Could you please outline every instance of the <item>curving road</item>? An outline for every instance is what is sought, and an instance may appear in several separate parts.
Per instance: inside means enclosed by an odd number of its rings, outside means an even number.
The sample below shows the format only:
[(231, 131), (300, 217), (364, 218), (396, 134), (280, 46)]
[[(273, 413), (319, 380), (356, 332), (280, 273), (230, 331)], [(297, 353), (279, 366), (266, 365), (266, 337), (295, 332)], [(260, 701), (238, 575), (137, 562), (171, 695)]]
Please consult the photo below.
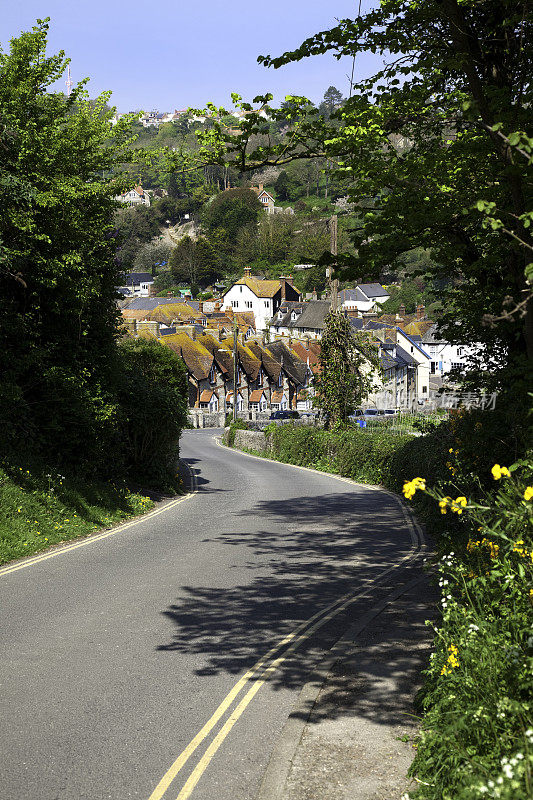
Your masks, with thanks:
[(218, 446), (212, 430), (185, 431), (180, 454), (195, 474), (196, 492), (184, 500), (101, 539), (92, 539), (16, 570), (0, 570), (0, 688), (3, 708), (0, 729), (0, 800), (26, 800), (178, 800), (254, 800), (275, 741), (303, 684), (326, 650), (360, 614), (416, 573), (416, 532), (396, 499), (387, 493), (317, 473), (254, 458)]

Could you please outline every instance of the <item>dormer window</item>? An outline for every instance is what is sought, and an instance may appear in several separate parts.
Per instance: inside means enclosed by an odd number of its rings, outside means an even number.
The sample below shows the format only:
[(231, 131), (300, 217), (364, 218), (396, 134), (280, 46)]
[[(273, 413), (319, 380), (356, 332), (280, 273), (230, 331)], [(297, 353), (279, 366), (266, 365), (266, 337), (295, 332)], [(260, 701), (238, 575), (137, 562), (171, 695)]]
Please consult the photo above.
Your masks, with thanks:
[(211, 384), (215, 383), (216, 379), (215, 370), (214, 366), (212, 366), (209, 375), (209, 380)]
[(280, 372), (278, 382), (278, 386), (281, 387), (283, 386), (283, 375), (281, 371)]

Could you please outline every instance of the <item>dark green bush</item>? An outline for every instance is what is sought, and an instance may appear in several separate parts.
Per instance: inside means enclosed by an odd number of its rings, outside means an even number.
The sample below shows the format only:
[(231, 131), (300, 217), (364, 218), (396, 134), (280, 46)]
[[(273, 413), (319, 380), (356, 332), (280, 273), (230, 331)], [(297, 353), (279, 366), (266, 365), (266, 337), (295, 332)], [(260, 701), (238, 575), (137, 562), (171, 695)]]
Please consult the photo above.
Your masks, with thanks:
[(156, 485), (161, 488), (173, 485), (176, 472), (179, 436), (187, 418), (187, 392), (185, 368), (181, 359), (172, 351), (155, 341), (137, 339), (124, 341), (119, 347), (122, 370), (119, 395), (123, 424), (123, 445), (127, 474), (145, 485)]
[(228, 446), (232, 447), (234, 446), (236, 430), (244, 430), (249, 428), (246, 422), (238, 418), (234, 423), (233, 420), (230, 424), (230, 429), (228, 435)]

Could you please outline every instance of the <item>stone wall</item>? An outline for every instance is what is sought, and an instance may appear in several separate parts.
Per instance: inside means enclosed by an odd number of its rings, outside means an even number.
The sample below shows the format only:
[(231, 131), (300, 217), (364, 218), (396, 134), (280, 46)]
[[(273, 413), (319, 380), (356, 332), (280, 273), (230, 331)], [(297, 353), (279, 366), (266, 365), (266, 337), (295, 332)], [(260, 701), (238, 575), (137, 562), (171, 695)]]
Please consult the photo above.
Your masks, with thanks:
[(267, 443), (266, 436), (263, 432), (248, 430), (235, 430), (235, 438), (234, 447), (238, 449), (247, 449), (259, 451), (263, 451), (267, 450)]

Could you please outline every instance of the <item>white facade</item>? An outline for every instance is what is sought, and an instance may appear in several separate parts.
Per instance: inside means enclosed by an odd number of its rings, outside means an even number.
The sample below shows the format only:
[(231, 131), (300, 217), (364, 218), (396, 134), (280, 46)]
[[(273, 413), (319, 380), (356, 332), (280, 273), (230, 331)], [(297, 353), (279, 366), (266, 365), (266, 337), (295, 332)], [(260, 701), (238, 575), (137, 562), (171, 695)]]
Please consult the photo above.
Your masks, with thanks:
[(131, 206), (139, 205), (143, 205), (150, 206), (150, 200), (149, 196), (146, 192), (142, 191), (142, 192), (137, 189), (132, 189), (127, 192), (123, 194), (116, 197), (116, 199), (125, 204)]
[(445, 342), (438, 342), (430, 344), (424, 344), (425, 350), (429, 353), (430, 359), (430, 371), (432, 375), (443, 376), (450, 372), (453, 368), (460, 368), (466, 366), (468, 358), (480, 352), (481, 346), (462, 345), (452, 344)]
[(253, 312), (255, 319), (256, 331), (263, 331), (267, 329), (267, 323), (273, 315), (273, 298), (267, 298), (259, 297), (245, 284), (234, 284), (224, 296), (223, 310), (227, 310), (231, 309), (235, 312)]

